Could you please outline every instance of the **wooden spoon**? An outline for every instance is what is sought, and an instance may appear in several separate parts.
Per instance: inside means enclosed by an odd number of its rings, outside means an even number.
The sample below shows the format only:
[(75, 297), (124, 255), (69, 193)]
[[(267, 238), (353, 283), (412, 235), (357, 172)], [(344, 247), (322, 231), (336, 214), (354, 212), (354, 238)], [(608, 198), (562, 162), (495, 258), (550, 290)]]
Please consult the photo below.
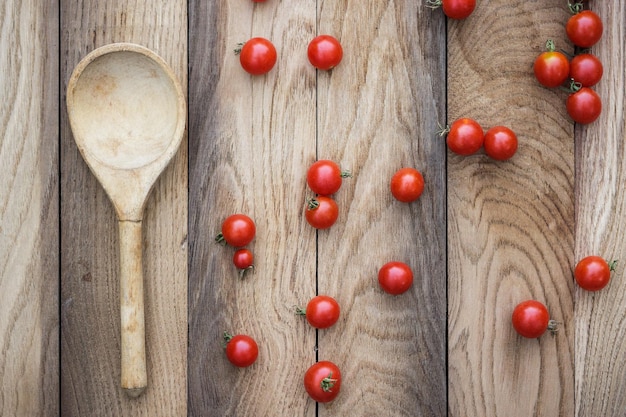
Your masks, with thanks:
[(76, 67), (70, 79), (67, 90), (67, 106), (70, 123), (76, 144), (86, 162), (103, 187), (112, 202), (118, 217), (120, 249), (121, 351), (121, 385), (128, 395), (137, 398), (147, 387), (142, 258), (142, 219), (144, 207), (150, 191), (159, 176), (177, 151), (184, 133), (186, 122), (186, 104), (182, 89), (175, 76), (164, 60), (148, 49), (135, 44), (119, 43), (106, 45), (91, 52)]

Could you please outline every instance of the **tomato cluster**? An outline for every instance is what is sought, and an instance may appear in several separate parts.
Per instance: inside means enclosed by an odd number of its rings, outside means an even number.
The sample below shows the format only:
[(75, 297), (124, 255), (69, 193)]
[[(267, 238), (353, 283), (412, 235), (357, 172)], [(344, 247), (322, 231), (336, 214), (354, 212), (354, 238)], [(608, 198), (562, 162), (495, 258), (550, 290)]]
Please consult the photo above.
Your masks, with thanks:
[(564, 87), (569, 94), (566, 100), (566, 110), (574, 122), (582, 124), (592, 123), (598, 118), (602, 110), (602, 101), (598, 94), (591, 88), (601, 80), (603, 73), (603, 65), (599, 58), (589, 52), (588, 49), (597, 43), (601, 38), (603, 30), (603, 24), (601, 18), (594, 12), (584, 8), (583, 3), (579, 2), (569, 5), (573, 14), (566, 23), (565, 30), (568, 38), (574, 46), (576, 52), (570, 61), (564, 53), (556, 51), (554, 42), (550, 39), (546, 43), (546, 51), (537, 56), (533, 65), (534, 74), (538, 82), (547, 88)]
[(492, 127), (485, 132), (478, 122), (469, 118), (459, 118), (449, 126), (439, 132), (441, 136), (446, 136), (446, 142), (449, 149), (455, 153), (464, 156), (473, 155), (483, 147), (485, 154), (495, 160), (504, 161), (512, 158), (518, 148), (518, 141), (517, 136), (510, 128), (500, 125)]
[(253, 269), (254, 257), (252, 251), (244, 247), (252, 242), (256, 233), (256, 226), (253, 220), (247, 215), (238, 213), (228, 216), (223, 222), (221, 228), (221, 232), (217, 235), (215, 239), (218, 243), (231, 246), (238, 249), (234, 252), (233, 259), (233, 263), (240, 272), (240, 277), (244, 276), (245, 272)]

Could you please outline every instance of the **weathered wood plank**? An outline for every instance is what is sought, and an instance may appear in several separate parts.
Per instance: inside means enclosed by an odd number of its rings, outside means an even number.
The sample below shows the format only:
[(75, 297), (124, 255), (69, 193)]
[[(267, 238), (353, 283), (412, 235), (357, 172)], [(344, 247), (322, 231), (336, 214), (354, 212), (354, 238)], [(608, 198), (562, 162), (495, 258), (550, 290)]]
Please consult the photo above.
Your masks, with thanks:
[(572, 268), (579, 259), (592, 254), (618, 260), (618, 267), (609, 286), (597, 293), (592, 293), (576, 288), (575, 294), (576, 350), (576, 415), (581, 417), (590, 416), (622, 416), (626, 407), (626, 366), (624, 362), (626, 330), (624, 307), (626, 303), (626, 283), (623, 278), (626, 247), (624, 236), (626, 205), (626, 168), (624, 164), (626, 157), (626, 106), (626, 77), (624, 71), (626, 64), (626, 5), (622, 2), (591, 2), (590, 6), (604, 21), (604, 33), (600, 42), (591, 48), (591, 52), (597, 55), (604, 64), (604, 77), (594, 88), (603, 99), (603, 110), (599, 119), (590, 125), (577, 126), (576, 133), (576, 192), (577, 214), (575, 256)]
[[(443, 16), (430, 10), (418, 2), (402, 1), (353, 2), (349, 1), (318, 1), (318, 33), (335, 35), (341, 42), (345, 51), (342, 63), (331, 72), (318, 72), (318, 159), (333, 159), (353, 173), (353, 178), (346, 179), (335, 197), (340, 208), (340, 218), (333, 228), (318, 232), (318, 292), (336, 297), (342, 308), (342, 317), (334, 327), (319, 332), (319, 359), (335, 361), (343, 372), (342, 392), (336, 400), (319, 408), (319, 416), (375, 415), (380, 416), (446, 416), (446, 310), (445, 145), (436, 135), (437, 123), (445, 117), (445, 29)], [(396, 170), (407, 166), (421, 170), (427, 186), (419, 200), (409, 204), (396, 201), (389, 191), (389, 181)], [(396, 297), (383, 293), (377, 281), (378, 268), (392, 260), (406, 262), (415, 274), (414, 285), (409, 292)]]
[[(63, 415), (136, 416), (186, 416), (187, 282), (187, 147), (185, 138), (176, 157), (157, 182), (148, 201), (144, 216), (144, 265), (148, 374), (148, 390), (138, 399), (128, 399), (120, 388), (120, 354), (119, 267), (117, 223), (113, 209), (104, 192), (83, 162), (73, 141), (64, 107), (61, 128), (61, 226), (62, 230), (61, 265), (61, 329), (62, 347), (61, 398)], [(95, 48), (113, 42), (135, 42), (152, 49), (169, 63), (186, 90), (187, 4), (181, 0), (167, 2), (122, 0), (76, 2), (63, 0), (61, 4), (61, 78), (63, 95), (72, 70), (82, 57)]]
[[(564, 25), (569, 13), (565, 2), (554, 0), (539, 4), (520, 1), (491, 0), (479, 2), (474, 13), (465, 21), (450, 21), (448, 25), (448, 122), (463, 117), (475, 118), (485, 129), (497, 125), (506, 125), (516, 132), (520, 143), (517, 154), (509, 161), (494, 162), (481, 152), (470, 157), (448, 154), (449, 364), (449, 410), (451, 416), (565, 416), (574, 414), (574, 341), (571, 265), (574, 248), (574, 161), (573, 126), (566, 114), (563, 91), (543, 89), (534, 79), (531, 65), (550, 37), (560, 46), (566, 48)], [(561, 331), (554, 337), (546, 334), (538, 340), (522, 339), (511, 326), (511, 315), (516, 303), (531, 298), (544, 302), (554, 318), (561, 323)]]
[[(294, 314), (293, 306), (301, 303), (315, 291), (315, 233), (306, 225), (302, 212), (305, 196), (305, 166), (313, 157), (315, 150), (315, 73), (306, 60), (306, 48), (315, 26), (315, 4), (296, 0), (272, 1), (257, 4), (250, 2), (211, 2), (194, 0), (190, 2), (190, 82), (193, 86), (189, 100), (190, 145), (189, 382), (189, 414), (195, 416), (314, 416), (315, 404), (307, 399), (302, 380), (306, 367), (315, 360), (315, 332)], [(213, 240), (226, 216), (240, 212), (256, 220), (257, 234), (250, 246), (255, 255), (255, 271), (240, 281), (232, 263), (233, 248), (217, 245)], [(278, 62), (271, 72), (262, 76), (251, 76), (242, 69), (233, 51), (237, 44), (255, 36), (271, 39), (278, 51)], [(221, 336), (225, 330), (234, 333), (247, 333), (257, 340), (260, 351), (258, 361), (249, 368), (237, 369), (228, 362), (223, 351)]]
[(0, 178), (0, 416), (59, 416), (58, 279), (59, 275), (58, 178), (58, 56), (57, 52), (58, 24), (58, 6), (56, 2), (17, 1), (7, 0), (0, 7), (0, 74), (0, 95), (3, 99), (0, 105), (0, 163), (4, 170)]

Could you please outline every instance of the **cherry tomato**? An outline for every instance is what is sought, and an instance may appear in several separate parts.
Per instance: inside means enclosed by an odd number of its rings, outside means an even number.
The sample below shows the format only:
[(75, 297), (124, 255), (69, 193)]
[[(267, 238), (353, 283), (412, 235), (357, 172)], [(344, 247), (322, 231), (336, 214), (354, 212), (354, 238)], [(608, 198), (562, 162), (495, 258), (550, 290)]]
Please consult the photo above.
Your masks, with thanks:
[(253, 75), (261, 75), (270, 71), (274, 66), (277, 60), (277, 53), (273, 44), (267, 39), (259, 37), (255, 37), (245, 42), (239, 51), (240, 63), (244, 70)]
[(533, 67), (534, 73), (536, 78), (541, 85), (551, 88), (560, 86), (566, 81), (569, 75), (570, 68), (570, 64), (566, 56), (562, 53), (555, 50), (555, 46), (553, 40), (548, 40), (546, 44), (547, 51), (543, 52), (535, 59)]
[(566, 24), (566, 32), (568, 37), (573, 44), (582, 48), (589, 48), (598, 42), (602, 36), (603, 28), (603, 23), (599, 16), (591, 10), (584, 10), (570, 17)]
[(325, 229), (330, 227), (334, 224), (338, 217), (338, 206), (334, 200), (325, 196), (318, 196), (308, 202), (305, 213), (305, 217), (308, 223), (313, 227), (317, 229)]
[(329, 361), (320, 361), (308, 368), (304, 377), (304, 383), (305, 389), (311, 398), (316, 401), (323, 403), (331, 401), (336, 398), (340, 391), (342, 377), (339, 368), (333, 363)]
[(514, 310), (512, 316), (512, 323), (515, 330), (522, 336), (528, 338), (537, 338), (544, 334), (546, 330), (550, 330), (552, 333), (556, 332), (556, 322), (550, 319), (547, 308), (541, 302), (533, 300), (528, 300), (517, 305)]
[(518, 147), (518, 142), (516, 134), (510, 129), (504, 126), (496, 126), (491, 128), (485, 133), (484, 144), (485, 153), (490, 157), (497, 160), (501, 160), (501, 161), (510, 159), (516, 152)]
[(339, 41), (331, 35), (320, 35), (316, 37), (309, 43), (307, 52), (310, 63), (316, 68), (322, 70), (329, 70), (337, 66), (341, 62), (343, 55), (343, 50)]
[(381, 267), (378, 273), (378, 278), (381, 288), (386, 292), (393, 295), (398, 295), (407, 291), (411, 286), (413, 282), (413, 273), (409, 266), (404, 263), (396, 261), (392, 261), (387, 263)]
[(330, 327), (338, 321), (340, 313), (340, 307), (337, 301), (332, 297), (324, 295), (318, 295), (309, 301), (305, 310), (300, 308), (297, 310), (298, 314), (304, 315), (311, 326), (318, 329), (324, 329)]
[(608, 262), (600, 256), (587, 256), (579, 261), (575, 267), (574, 274), (576, 281), (581, 288), (590, 291), (597, 291), (605, 287), (609, 282), (611, 276), (611, 272), (615, 270), (616, 261)]
[(341, 171), (339, 165), (330, 160), (318, 160), (310, 166), (307, 172), (307, 183), (313, 192), (320, 195), (327, 196), (331, 195), (338, 191), (342, 184), (343, 178), (350, 177), (351, 175), (349, 171)]
[(233, 256), (233, 263), (236, 268), (240, 270), (240, 277), (243, 278), (245, 272), (254, 269), (254, 255), (249, 249), (245, 248), (241, 248), (236, 251)]
[(255, 238), (256, 228), (254, 221), (249, 217), (243, 214), (233, 214), (225, 219), (222, 224), (222, 232), (216, 236), (216, 241), (220, 243), (226, 242), (228, 244), (234, 247), (242, 247), (247, 245)]
[(566, 102), (566, 108), (568, 113), (573, 120), (578, 123), (585, 124), (591, 123), (597, 119), (601, 113), (602, 109), (602, 102), (598, 94), (593, 90), (587, 87), (582, 87), (575, 92), (569, 95)]
[(405, 202), (411, 202), (417, 200), (422, 194), (424, 187), (424, 180), (422, 174), (417, 170), (413, 168), (400, 168), (392, 177), (390, 185), (391, 193), (398, 201)]
[(480, 125), (474, 120), (467, 118), (462, 118), (453, 122), (450, 127), (441, 132), (441, 134), (447, 133), (447, 138), (446, 140), (448, 147), (451, 151), (460, 155), (466, 156), (474, 154), (482, 147), (484, 139), (484, 132)]
[(255, 340), (251, 337), (247, 335), (241, 335), (231, 336), (228, 332), (224, 332), (224, 339), (226, 343), (226, 355), (229, 361), (234, 365), (238, 367), (247, 367), (253, 364), (256, 360), (258, 356), (258, 346)]
[(590, 87), (598, 83), (602, 77), (603, 73), (603, 66), (600, 60), (594, 55), (588, 53), (584, 53), (575, 56), (570, 63), (570, 78), (579, 83), (584, 87)]
[(436, 8), (441, 6), (445, 15), (449, 18), (454, 19), (463, 19), (468, 17), (474, 11), (476, 4), (476, 0), (427, 0), (428, 7)]

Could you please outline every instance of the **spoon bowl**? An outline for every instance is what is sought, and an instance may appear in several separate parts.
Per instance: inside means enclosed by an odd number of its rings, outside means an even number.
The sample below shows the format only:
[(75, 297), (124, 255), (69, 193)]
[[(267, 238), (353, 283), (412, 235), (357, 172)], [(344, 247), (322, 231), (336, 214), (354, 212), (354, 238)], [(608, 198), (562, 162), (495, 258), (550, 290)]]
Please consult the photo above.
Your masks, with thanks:
[(117, 213), (120, 242), (121, 361), (121, 386), (129, 395), (135, 397), (141, 394), (147, 386), (143, 289), (142, 246), (142, 219), (147, 198), (157, 179), (176, 153), (183, 138), (186, 122), (186, 104), (183, 91), (173, 72), (163, 59), (143, 46), (127, 43), (115, 43), (98, 48), (81, 60), (72, 73), (67, 89), (67, 107), (71, 129), (78, 148), (85, 161), (108, 195)]

